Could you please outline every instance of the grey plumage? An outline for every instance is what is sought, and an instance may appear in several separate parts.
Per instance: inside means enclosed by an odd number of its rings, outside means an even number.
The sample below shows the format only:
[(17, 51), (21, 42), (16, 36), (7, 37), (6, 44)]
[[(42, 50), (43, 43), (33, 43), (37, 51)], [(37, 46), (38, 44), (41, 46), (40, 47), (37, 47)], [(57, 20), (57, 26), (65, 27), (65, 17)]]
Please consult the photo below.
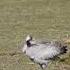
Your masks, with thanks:
[(26, 42), (22, 50), (24, 52), (25, 52), (26, 55), (33, 61), (38, 64), (43, 68), (47, 67), (48, 62), (52, 59), (58, 56), (58, 55), (66, 53), (67, 49), (67, 46), (65, 46), (59, 42), (55, 41), (48, 42), (36, 43), (36, 42), (32, 40), (32, 37), (28, 35), (26, 38)]

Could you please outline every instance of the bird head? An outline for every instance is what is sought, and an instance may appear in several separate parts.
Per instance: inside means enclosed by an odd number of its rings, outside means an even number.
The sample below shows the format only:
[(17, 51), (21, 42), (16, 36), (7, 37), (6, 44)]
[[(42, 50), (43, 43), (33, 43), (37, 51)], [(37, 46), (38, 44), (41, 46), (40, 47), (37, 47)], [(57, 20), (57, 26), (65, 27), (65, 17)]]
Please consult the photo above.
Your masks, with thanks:
[(26, 43), (27, 41), (31, 41), (32, 40), (32, 36), (31, 35), (27, 35), (26, 39)]
[(32, 36), (31, 35), (27, 35), (27, 37), (26, 37), (24, 46), (22, 50), (24, 52), (26, 52), (27, 48), (31, 46)]

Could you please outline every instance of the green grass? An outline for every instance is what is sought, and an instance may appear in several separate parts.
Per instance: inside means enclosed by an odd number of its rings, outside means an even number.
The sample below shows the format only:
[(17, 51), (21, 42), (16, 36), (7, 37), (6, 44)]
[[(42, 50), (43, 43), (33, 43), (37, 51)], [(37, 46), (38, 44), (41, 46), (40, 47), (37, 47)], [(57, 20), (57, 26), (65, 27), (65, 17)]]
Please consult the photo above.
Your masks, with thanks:
[[(22, 54), (20, 50), (19, 50), (17, 46), (19, 46), (22, 40), (23, 42), (27, 34), (31, 34), (32, 35), (36, 38), (47, 39), (58, 39), (62, 38), (61, 39), (65, 38), (67, 34), (70, 35), (70, 0), (0, 0), (0, 70), (38, 70), (39, 68), (40, 67), (36, 65), (38, 64), (28, 64), (32, 62), (26, 57), (26, 56)], [(62, 59), (51, 63), (48, 65), (48, 69), (46, 70), (70, 70), (70, 55), (68, 52)]]

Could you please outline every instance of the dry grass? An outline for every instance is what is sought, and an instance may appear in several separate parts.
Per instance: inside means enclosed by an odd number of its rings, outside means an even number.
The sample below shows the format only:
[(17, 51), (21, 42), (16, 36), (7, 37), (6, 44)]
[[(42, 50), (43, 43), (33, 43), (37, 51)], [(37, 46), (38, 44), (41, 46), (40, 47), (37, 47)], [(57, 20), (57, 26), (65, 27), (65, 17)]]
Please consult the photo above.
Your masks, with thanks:
[[(21, 44), (19, 43), (23, 40), (24, 41), (25, 36), (30, 33), (31, 34), (35, 37), (38, 38), (51, 39), (49, 40), (54, 39), (61, 39), (65, 38), (67, 34), (70, 35), (70, 0), (0, 0), (0, 70), (38, 70), (40, 69), (38, 65), (37, 67), (37, 64), (28, 64), (32, 62), (24, 55), (20, 52), (17, 46)], [(51, 63), (48, 65), (48, 69), (46, 70), (70, 70), (70, 53), (67, 53), (61, 60), (55, 61)]]

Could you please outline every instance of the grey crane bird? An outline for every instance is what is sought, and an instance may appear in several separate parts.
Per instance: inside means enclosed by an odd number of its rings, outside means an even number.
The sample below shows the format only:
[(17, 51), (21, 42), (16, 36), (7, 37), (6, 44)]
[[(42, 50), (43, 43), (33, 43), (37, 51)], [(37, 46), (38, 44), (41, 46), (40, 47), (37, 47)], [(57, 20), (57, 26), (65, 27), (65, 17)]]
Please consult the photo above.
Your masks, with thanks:
[(62, 45), (61, 43), (56, 41), (55, 42), (51, 41), (53, 42), (41, 43), (37, 43), (34, 41), (33, 40), (33, 39), (29, 34), (26, 38), (25, 44), (22, 50), (32, 61), (40, 65), (42, 69), (43, 68), (46, 68), (49, 61), (58, 56), (67, 52), (67, 46)]

